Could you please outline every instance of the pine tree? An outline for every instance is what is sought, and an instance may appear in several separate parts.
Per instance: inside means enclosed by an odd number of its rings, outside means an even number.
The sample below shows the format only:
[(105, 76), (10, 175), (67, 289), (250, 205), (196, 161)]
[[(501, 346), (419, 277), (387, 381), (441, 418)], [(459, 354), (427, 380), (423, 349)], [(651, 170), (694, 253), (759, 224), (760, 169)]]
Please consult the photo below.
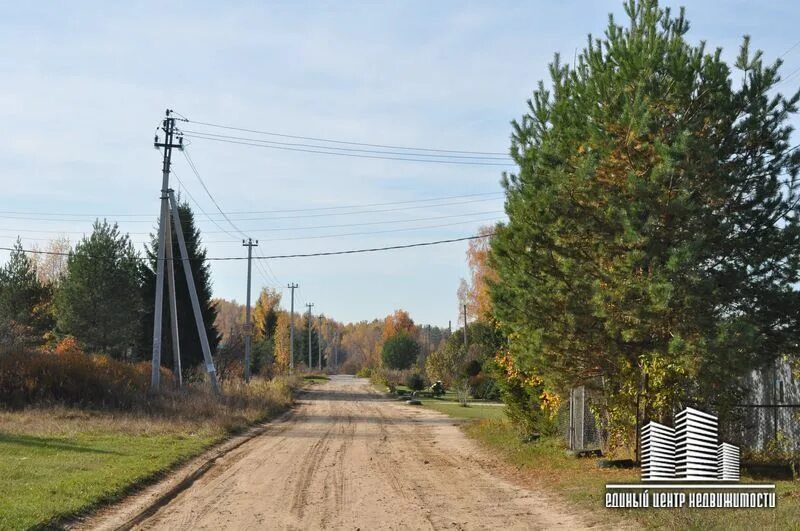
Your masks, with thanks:
[(23, 250), (21, 241), (18, 239), (11, 253), (8, 261), (0, 270), (0, 345), (8, 346), (29, 345), (43, 342), (43, 335), (53, 326), (50, 308), (51, 288), (38, 280), (37, 271), (33, 259), (27, 256)]
[(508, 224), (497, 229), (489, 262), (500, 277), (491, 288), (495, 315), (509, 338), (511, 373), (541, 374), (552, 389), (601, 380), (611, 427), (631, 438), (638, 394), (643, 397), (645, 417), (661, 418), (682, 404), (706, 405), (715, 412), (736, 399), (738, 377), (783, 355), (798, 356), (800, 300), (793, 286), (798, 280), (800, 233), (797, 208), (800, 152), (791, 149), (789, 118), (797, 113), (798, 93), (789, 97), (769, 93), (779, 80), (780, 61), (766, 67), (760, 52), (751, 55), (746, 37), (735, 66), (743, 75), (737, 88), (719, 50), (708, 53), (703, 43), (694, 47), (685, 40), (689, 25), (682, 10), (676, 17), (652, 0), (626, 3), (629, 25), (621, 28), (611, 18), (603, 40), (592, 39), (571, 69), (556, 58), (551, 67), (552, 89), (540, 83), (522, 120), (514, 123), (511, 150), (520, 172), (506, 177)]
[(116, 358), (124, 358), (137, 347), (137, 330), (142, 311), (141, 287), (142, 273), (141, 261), (127, 234), (121, 234), (116, 224), (95, 221), (91, 235), (82, 239), (68, 259), (66, 275), (58, 285), (55, 300), (55, 313), (59, 332), (73, 336), (84, 345), (89, 352), (107, 354)]
[[(216, 353), (221, 337), (216, 327), (216, 308), (212, 299), (212, 290), (209, 264), (206, 260), (206, 250), (202, 247), (201, 234), (195, 224), (193, 211), (188, 203), (178, 201), (179, 214), (205, 328), (212, 354)], [(178, 322), (182, 369), (186, 372), (203, 362), (203, 353), (195, 321), (177, 238), (173, 224), (169, 224), (172, 235)], [(143, 294), (146, 312), (142, 321), (143, 342), (147, 347), (146, 358), (152, 350), (152, 338), (156, 277), (156, 259), (158, 247), (157, 236), (153, 235), (152, 242), (147, 251), (150, 267), (145, 269)], [(171, 321), (167, 286), (165, 278), (162, 336), (162, 365), (171, 368), (173, 364), (173, 352), (170, 327)]]

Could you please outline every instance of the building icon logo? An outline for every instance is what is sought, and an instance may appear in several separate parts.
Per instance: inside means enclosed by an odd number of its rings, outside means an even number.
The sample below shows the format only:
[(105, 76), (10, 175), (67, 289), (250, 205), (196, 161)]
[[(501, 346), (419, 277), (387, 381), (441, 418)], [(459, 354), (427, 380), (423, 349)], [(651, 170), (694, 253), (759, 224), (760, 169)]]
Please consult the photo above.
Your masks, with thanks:
[(678, 480), (689, 482), (738, 481), (740, 477), (740, 455), (739, 448), (728, 443), (718, 443), (718, 422), (717, 417), (693, 408), (687, 408), (676, 415), (674, 428), (650, 421), (643, 429), (641, 435), (641, 480), (646, 481), (671, 481)]
[(718, 420), (715, 416), (693, 408), (686, 408), (675, 416), (674, 428), (655, 422), (649, 422), (642, 428), (640, 441), (641, 455), (641, 483), (606, 483), (605, 508), (697, 508), (701, 509), (740, 508), (776, 508), (775, 485), (766, 483), (740, 482), (740, 451), (738, 447), (718, 440)]

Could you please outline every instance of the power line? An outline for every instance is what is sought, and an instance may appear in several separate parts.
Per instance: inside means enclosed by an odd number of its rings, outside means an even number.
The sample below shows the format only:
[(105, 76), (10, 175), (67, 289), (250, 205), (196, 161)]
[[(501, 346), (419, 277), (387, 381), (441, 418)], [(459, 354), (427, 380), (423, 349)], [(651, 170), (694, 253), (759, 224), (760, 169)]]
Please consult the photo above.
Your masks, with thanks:
[[(281, 216), (237, 218), (235, 221), (269, 221), (289, 219), (300, 219), (326, 217), (347, 216), (393, 212), (455, 206), (478, 203), (483, 203), (492, 201), (496, 201), (500, 198), (480, 198), (461, 201), (432, 204), (405, 206), (393, 208), (376, 209), (347, 212), (331, 212), (320, 214), (306, 214)], [(76, 219), (64, 219), (8, 216), (0, 215), (0, 219), (8, 219), (29, 221), (52, 222), (65, 222), (72, 223), (86, 221), (93, 221), (98, 218), (84, 219), (85, 220)], [(215, 219), (207, 214), (186, 189), (188, 195), (206, 217), (219, 228), (215, 223)], [(152, 223), (152, 220), (125, 220), (125, 223)], [(137, 234), (136, 231), (130, 234)], [(226, 232), (223, 228), (221, 232)], [(147, 234), (139, 232), (138, 234)]]
[[(410, 200), (375, 203), (343, 205), (335, 206), (292, 209), (265, 210), (257, 211), (229, 211), (226, 213), (230, 215), (245, 214), (264, 214), (321, 211), (362, 208), (429, 202), (443, 201), (451, 199), (456, 199), (503, 195), (506, 193), (501, 191), (499, 192), (488, 192)], [(122, 214), (118, 213), (94, 214), (59, 213), (47, 213), (27, 211), (0, 211), (1, 214), (37, 215), (60, 216), (89, 217), (93, 219), (113, 217), (119, 218), (124, 217), (144, 217), (151, 218), (151, 214)], [(185, 186), (175, 173), (173, 168), (172, 172), (180, 184)], [(188, 196), (194, 200), (188, 190), (187, 190)], [(210, 219), (212, 216), (205, 214)]]
[[(493, 236), (494, 233), (470, 236), (466, 237), (440, 240), (408, 244), (371, 248), (354, 249), (348, 250), (310, 253), (281, 255), (259, 256), (254, 259), (258, 260), (264, 260), (298, 258), (341, 255), (349, 254), (368, 253), (438, 245), (443, 244), (479, 239)], [(38, 250), (22, 249), (24, 253), (51, 255), (60, 256), (69, 256), (70, 253)], [(212, 261), (234, 261), (247, 260), (247, 257), (236, 256), (238, 257), (207, 257), (203, 260)], [(10, 247), (0, 247), (0, 250), (9, 251), (14, 251), (17, 249)], [(144, 256), (137, 259), (145, 260)], [(188, 258), (191, 260), (198, 260), (194, 258)]]
[(779, 56), (779, 59), (784, 57), (795, 48), (799, 45), (800, 45), (800, 40), (799, 40), (796, 42), (784, 52)]
[[(196, 199), (195, 200), (188, 188), (180, 179), (174, 171), (175, 170), (171, 170), (173, 175), (179, 183), (184, 189), (190, 199), (201, 212), (210, 221), (222, 232), (229, 235), (233, 238), (239, 238), (234, 235), (228, 231), (224, 229), (212, 218), (208, 215)], [(182, 152), (186, 153), (185, 150)]]
[(265, 140), (261, 140), (252, 138), (218, 134), (199, 131), (184, 130), (183, 133), (188, 137), (195, 135), (200, 135), (210, 138), (255, 142), (267, 145), (309, 148), (314, 149), (322, 149), (329, 150), (333, 152), (343, 152), (401, 156), (426, 157), (430, 159), (459, 159), (474, 160), (503, 161), (508, 162), (510, 158), (508, 155), (499, 156), (495, 155), (464, 155), (433, 153), (421, 153), (397, 151), (389, 151), (381, 149), (347, 148), (314, 144), (310, 144), (291, 142), (284, 142)]
[(409, 147), (394, 145), (347, 141), (332, 139), (295, 135), (229, 126), (205, 122), (191, 120), (183, 118), (185, 122), (225, 129), (277, 137), (322, 142), (337, 144), (363, 146), (376, 148), (397, 149), (412, 151), (421, 151), (445, 153), (453, 153), (481, 155), (499, 155), (508, 156), (508, 153), (465, 150), (441, 149), (417, 147)]
[(456, 226), (474, 223), (497, 222), (498, 218), (492, 217), (493, 218), (480, 219), (449, 223), (397, 229), (391, 229), (375, 231), (368, 231), (330, 234), (315, 236), (308, 236), (281, 238), (276, 238), (260, 241), (264, 242), (293, 241), (337, 238), (355, 236), (364, 236), (378, 234), (382, 234), (402, 232), (409, 232), (413, 231)]
[[(262, 239), (261, 242), (290, 241), (335, 238), (350, 236), (357, 236), (414, 231), (462, 225), (472, 223), (493, 222), (498, 221), (495, 216), (490, 218), (472, 219), (464, 221), (421, 226), (390, 229), (374, 231), (365, 231), (345, 233), (340, 233), (310, 236), (303, 236), (283, 238), (275, 238), (266, 240)], [(231, 241), (208, 241), (204, 243), (234, 243)], [(253, 230), (252, 233), (256, 233), (269, 231), (277, 229), (265, 229), (261, 230)], [(58, 234), (68, 234), (63, 231)], [(298, 228), (293, 228), (289, 230), (298, 230)], [(209, 230), (206, 234), (210, 232), (215, 232)], [(128, 235), (137, 233), (127, 233)]]
[[(323, 214), (305, 214), (286, 216), (263, 216), (243, 218), (236, 218), (235, 221), (270, 221), (282, 219), (294, 219), (315, 218), (339, 216), (356, 216), (362, 214), (379, 214), (387, 212), (399, 212), (409, 210), (415, 210), (473, 204), (499, 200), (499, 197), (484, 197), (480, 199), (469, 199), (465, 201), (446, 201), (441, 203), (366, 210), (360, 210), (349, 212), (327, 212)], [(75, 219), (24, 217), (13, 215), (3, 215), (0, 211), (0, 219), (13, 219), (25, 221), (37, 221), (71, 223), (86, 221), (94, 221), (95, 219), (112, 217), (115, 215), (94, 215), (82, 214), (86, 219)], [(287, 210), (236, 212), (236, 214), (248, 214), (314, 211), (318, 209), (297, 209), (295, 210)], [(190, 199), (195, 203), (206, 218), (213, 223), (217, 219), (205, 212), (187, 188), (186, 192)], [(137, 220), (124, 220), (125, 223), (152, 223), (153, 219)], [(402, 201), (394, 203), (383, 203), (387, 205), (399, 205), (416, 202), (414, 201)], [(342, 208), (353, 208), (351, 207), (325, 207), (317, 210), (332, 210)], [(467, 198), (475, 196), (469, 195), (465, 196), (453, 196), (454, 198), (461, 197)], [(364, 205), (364, 207), (381, 205), (381, 203), (375, 203), (371, 205)], [(438, 200), (431, 199), (422, 201), (429, 202)], [(178, 179), (185, 188), (185, 183)], [(177, 177), (173, 169), (172, 174)], [(233, 211), (226, 214), (233, 215)], [(486, 194), (475, 194), (481, 196)]]
[(189, 154), (187, 149), (182, 150), (182, 151), (190, 167), (211, 201), (226, 221), (238, 232), (244, 237), (249, 237), (245, 233), (240, 230), (228, 217), (216, 201), (200, 175), (196, 167)]
[(186, 138), (190, 138), (220, 142), (279, 150), (340, 156), (358, 158), (390, 160), (400, 161), (463, 165), (490, 166), (510, 167), (513, 163), (467, 161), (447, 160), (431, 160), (407, 157), (400, 157), (349, 153), (280, 146), (263, 144), (256, 140), (248, 142), (248, 141), (231, 140), (193, 134), (186, 134)]

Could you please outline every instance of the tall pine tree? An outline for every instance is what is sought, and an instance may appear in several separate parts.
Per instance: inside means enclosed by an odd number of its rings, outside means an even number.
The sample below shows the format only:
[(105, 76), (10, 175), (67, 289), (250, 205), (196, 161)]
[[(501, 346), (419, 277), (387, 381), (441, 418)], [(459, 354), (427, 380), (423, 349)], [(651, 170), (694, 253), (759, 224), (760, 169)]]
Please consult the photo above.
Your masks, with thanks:
[[(202, 245), (200, 232), (195, 224), (193, 211), (188, 203), (178, 201), (179, 213), (205, 328), (212, 354), (216, 353), (221, 337), (216, 327), (216, 308), (212, 300), (212, 288), (209, 264), (206, 260), (206, 250)], [(171, 222), (170, 227), (172, 234), (178, 323), (182, 367), (185, 373), (203, 362), (203, 355), (190, 298), (176, 233)], [(152, 242), (147, 251), (150, 267), (145, 269), (143, 291), (146, 312), (142, 324), (145, 344), (151, 353), (156, 279), (156, 259), (158, 247), (157, 236), (151, 235)], [(171, 320), (167, 286), (165, 280), (162, 337), (162, 365), (173, 368), (173, 351), (170, 327)]]
[(626, 3), (627, 28), (610, 21), (604, 39), (591, 39), (573, 67), (562, 65), (557, 57), (551, 66), (552, 88), (540, 83), (523, 118), (513, 126), (512, 153), (520, 171), (506, 178), (508, 224), (499, 228), (492, 242), (491, 263), (500, 278), (491, 287), (495, 315), (509, 337), (511, 371), (542, 375), (550, 387), (560, 389), (590, 381), (602, 382), (606, 416), (613, 434), (631, 441), (640, 397), (645, 417), (660, 419), (688, 403), (720, 412), (736, 398), (740, 376), (783, 355), (798, 356), (800, 303), (797, 291), (800, 239), (797, 207), (800, 152), (791, 149), (789, 120), (797, 111), (798, 93), (788, 97), (774, 93), (780, 62), (765, 66), (760, 52), (752, 54), (746, 37), (733, 73), (719, 53), (687, 42), (688, 20), (659, 8), (655, 0)]

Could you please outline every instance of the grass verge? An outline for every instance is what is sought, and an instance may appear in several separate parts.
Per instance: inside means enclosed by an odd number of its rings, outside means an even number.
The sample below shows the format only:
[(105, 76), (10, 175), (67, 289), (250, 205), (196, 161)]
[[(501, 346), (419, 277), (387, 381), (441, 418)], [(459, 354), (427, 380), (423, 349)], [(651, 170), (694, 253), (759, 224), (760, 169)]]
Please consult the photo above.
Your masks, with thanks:
[(639, 482), (639, 470), (599, 469), (595, 458), (576, 459), (567, 455), (559, 438), (547, 438), (531, 443), (521, 442), (508, 421), (487, 419), (465, 425), (464, 430), (491, 452), (519, 470), (527, 478), (551, 491), (558, 492), (573, 504), (590, 512), (598, 523), (608, 523), (615, 525), (630, 523), (646, 528), (677, 530), (782, 529), (798, 529), (800, 525), (800, 481), (776, 481), (777, 499), (777, 509), (641, 509), (633, 510), (605, 509), (604, 504), (605, 484), (615, 482)]
[(151, 407), (124, 412), (116, 410), (90, 410), (64, 406), (41, 406), (0, 412), (0, 529), (21, 529), (50, 526), (108, 503), (160, 478), (163, 474), (248, 426), (274, 416), (291, 406), (293, 391), (300, 379), (277, 381), (254, 380), (249, 385), (231, 384), (225, 388), (225, 397), (221, 401), (205, 393), (192, 392), (165, 396)]
[(423, 406), (448, 415), (455, 418), (468, 419), (489, 419), (500, 420), (505, 418), (505, 408), (501, 406), (493, 406), (477, 404), (471, 404), (465, 407), (455, 402), (445, 402), (432, 399), (422, 399)]

